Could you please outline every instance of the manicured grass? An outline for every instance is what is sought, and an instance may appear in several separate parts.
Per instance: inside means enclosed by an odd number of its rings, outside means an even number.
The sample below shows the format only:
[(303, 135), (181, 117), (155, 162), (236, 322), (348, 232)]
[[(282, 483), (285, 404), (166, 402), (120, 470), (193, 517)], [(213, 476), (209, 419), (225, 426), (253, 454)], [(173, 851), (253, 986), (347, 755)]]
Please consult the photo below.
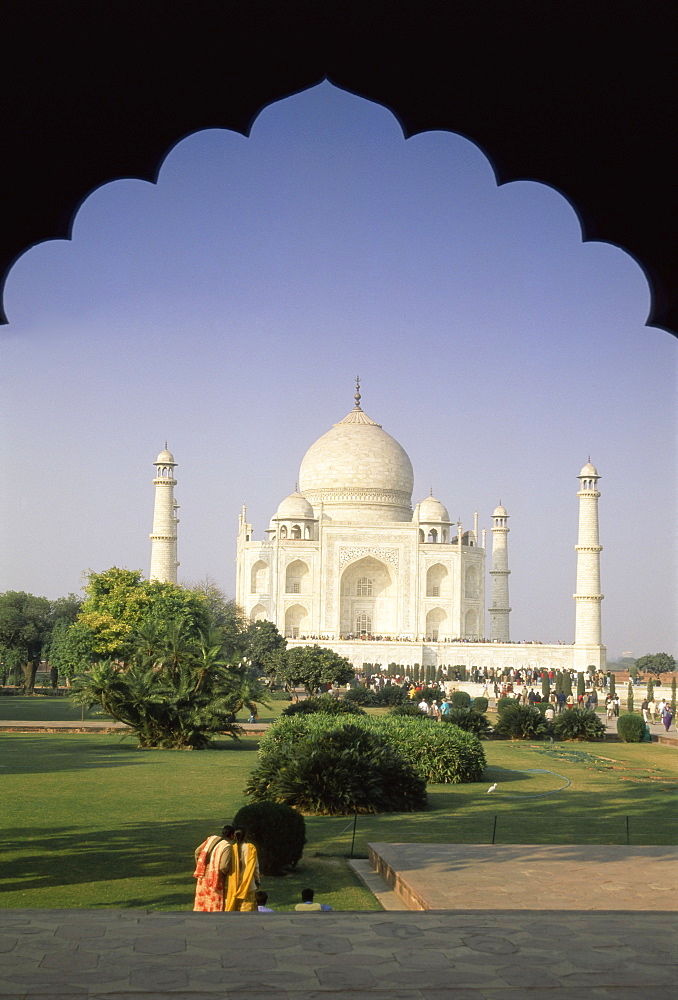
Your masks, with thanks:
[[(239, 743), (224, 742), (219, 749), (201, 752), (137, 751), (130, 737), (81, 734), (0, 734), (0, 794), (2, 798), (2, 861), (0, 865), (0, 905), (4, 907), (141, 907), (155, 909), (192, 909), (194, 849), (210, 832), (218, 832), (246, 800), (241, 791), (256, 759), (256, 739), (246, 738)], [(285, 909), (299, 901), (301, 888), (312, 885), (324, 901), (338, 909), (380, 909), (342, 857), (316, 858), (311, 844), (295, 875), (263, 881), (273, 907)]]
[[(72, 704), (69, 698), (65, 696), (51, 696), (35, 695), (30, 697), (18, 695), (0, 696), (0, 720), (25, 721), (71, 721), (76, 722), (82, 720), (82, 708)], [(95, 709), (84, 711), (84, 719), (105, 718)]]
[[(82, 708), (72, 704), (68, 696), (50, 696), (36, 695), (29, 697), (18, 695), (0, 696), (0, 720), (25, 721), (68, 721), (79, 722), (82, 717)], [(261, 707), (258, 722), (273, 722), (279, 718), (282, 711), (290, 702), (271, 700), (269, 708)], [(108, 718), (101, 710), (93, 709), (85, 710), (84, 718), (95, 720)], [(237, 716), (237, 722), (246, 722), (249, 717), (249, 710), (243, 709)]]
[[(192, 909), (193, 851), (209, 832), (216, 832), (246, 800), (241, 791), (256, 760), (256, 739), (249, 738), (205, 752), (137, 751), (132, 738), (83, 734), (0, 734), (0, 790), (2, 806), (1, 904), (5, 907), (140, 907), (154, 909)], [(485, 743), (489, 766), (483, 783), (463, 786), (430, 786), (430, 811), (422, 813), (357, 817), (355, 854), (366, 854), (368, 841), (490, 843), (496, 815), (496, 843), (626, 843), (628, 815), (630, 844), (674, 844), (678, 804), (678, 755), (673, 748), (644, 744), (536, 744)], [(300, 888), (311, 884), (322, 899), (339, 910), (380, 908), (343, 860), (350, 850), (353, 817), (309, 817), (307, 821), (308, 844), (297, 872), (285, 878), (263, 880), (273, 907), (287, 910), (298, 900)], [(497, 780), (498, 790), (489, 795), (486, 788)]]

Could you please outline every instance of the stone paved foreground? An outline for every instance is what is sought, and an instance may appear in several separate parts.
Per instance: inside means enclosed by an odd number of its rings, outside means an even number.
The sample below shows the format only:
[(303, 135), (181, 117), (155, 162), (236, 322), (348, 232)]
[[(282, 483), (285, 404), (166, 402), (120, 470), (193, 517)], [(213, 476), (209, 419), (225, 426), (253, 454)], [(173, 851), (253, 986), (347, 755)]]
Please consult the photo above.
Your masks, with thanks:
[(477, 912), (269, 914), (202, 914), (132, 910), (0, 910), (0, 996), (5, 1000), (30, 1000), (48, 996), (58, 1000), (158, 1000), (165, 997), (183, 1000), (359, 1000), (593, 1000), (676, 1000), (676, 918), (667, 913), (492, 911)]
[(568, 845), (498, 845), (369, 843), (371, 865), (412, 910), (444, 909), (495, 910), (498, 906), (516, 910), (651, 910), (678, 911), (678, 849), (670, 846)]

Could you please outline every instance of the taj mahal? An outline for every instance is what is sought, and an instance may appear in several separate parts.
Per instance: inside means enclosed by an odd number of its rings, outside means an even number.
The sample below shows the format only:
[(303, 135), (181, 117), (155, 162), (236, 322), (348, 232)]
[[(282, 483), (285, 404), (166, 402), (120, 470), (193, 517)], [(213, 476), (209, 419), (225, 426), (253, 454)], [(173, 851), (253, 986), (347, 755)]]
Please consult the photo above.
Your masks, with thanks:
[[(236, 601), (251, 620), (272, 620), (291, 646), (319, 643), (348, 658), (358, 671), (365, 663), (411, 667), (416, 664), (498, 668), (606, 669), (606, 651), (601, 638), (600, 554), (598, 526), (598, 472), (589, 460), (580, 473), (574, 644), (512, 643), (510, 636), (508, 512), (500, 502), (492, 514), (489, 584), (486, 588), (486, 531), (479, 533), (477, 512), (470, 527), (452, 521), (444, 504), (431, 495), (412, 506), (413, 467), (402, 446), (362, 409), (359, 379), (352, 410), (311, 445), (302, 460), (296, 490), (281, 502), (262, 538), (256, 539), (244, 504), (239, 515), (236, 563)], [(177, 583), (177, 505), (174, 495), (176, 461), (166, 447), (156, 458), (155, 501), (150, 578)]]

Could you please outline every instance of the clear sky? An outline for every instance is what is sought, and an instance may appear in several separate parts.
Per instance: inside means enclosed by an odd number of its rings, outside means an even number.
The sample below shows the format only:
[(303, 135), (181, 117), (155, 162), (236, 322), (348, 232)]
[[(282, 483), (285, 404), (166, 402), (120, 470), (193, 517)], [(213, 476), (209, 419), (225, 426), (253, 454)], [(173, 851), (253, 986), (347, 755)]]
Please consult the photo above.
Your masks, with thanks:
[(641, 266), (616, 246), (583, 241), (576, 211), (560, 193), (528, 180), (497, 186), (491, 163), (477, 146), (456, 134), (432, 132), (406, 139), (391, 111), (325, 84), (262, 109), (249, 138), (219, 129), (192, 134), (167, 153), (156, 185), (128, 178), (93, 191), (77, 212), (71, 239), (34, 246), (17, 261), (5, 285), (9, 326), (1, 329), (1, 590), (23, 590), (53, 598), (80, 589), (84, 572), (117, 565), (149, 571), (154, 461), (166, 439), (178, 462), (180, 579), (188, 583), (209, 575), (232, 595), (238, 508), (244, 500), (259, 539), (282, 498), (293, 490), (305, 449), (353, 406), (354, 375), (362, 376), (362, 408), (404, 446), (415, 468), (415, 502), (432, 492), (468, 528), (476, 509), (485, 528), (500, 498), (510, 514), (512, 638), (573, 641), (578, 472), (589, 457), (599, 470), (604, 640), (610, 654), (676, 651), (676, 342), (668, 333), (645, 327), (650, 295)]

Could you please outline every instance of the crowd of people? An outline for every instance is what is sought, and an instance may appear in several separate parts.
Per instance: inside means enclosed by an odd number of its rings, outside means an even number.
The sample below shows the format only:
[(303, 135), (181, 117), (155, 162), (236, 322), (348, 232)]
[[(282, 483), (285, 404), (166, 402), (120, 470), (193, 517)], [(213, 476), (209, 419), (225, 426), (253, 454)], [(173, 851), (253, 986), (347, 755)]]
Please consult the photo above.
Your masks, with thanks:
[[(196, 849), (194, 877), (196, 881), (194, 911), (211, 912), (274, 912), (267, 904), (269, 895), (260, 888), (260, 873), (257, 847), (246, 838), (245, 830), (225, 824), (220, 835), (211, 835)], [(308, 888), (301, 890), (301, 900), (295, 907), (295, 911), (302, 912), (327, 911), (333, 909), (329, 905), (315, 902), (313, 889)]]
[(655, 701), (654, 696), (650, 701), (646, 697), (641, 704), (641, 710), (643, 718), (646, 723), (661, 721), (668, 733), (673, 717), (670, 704), (662, 697), (659, 701)]

